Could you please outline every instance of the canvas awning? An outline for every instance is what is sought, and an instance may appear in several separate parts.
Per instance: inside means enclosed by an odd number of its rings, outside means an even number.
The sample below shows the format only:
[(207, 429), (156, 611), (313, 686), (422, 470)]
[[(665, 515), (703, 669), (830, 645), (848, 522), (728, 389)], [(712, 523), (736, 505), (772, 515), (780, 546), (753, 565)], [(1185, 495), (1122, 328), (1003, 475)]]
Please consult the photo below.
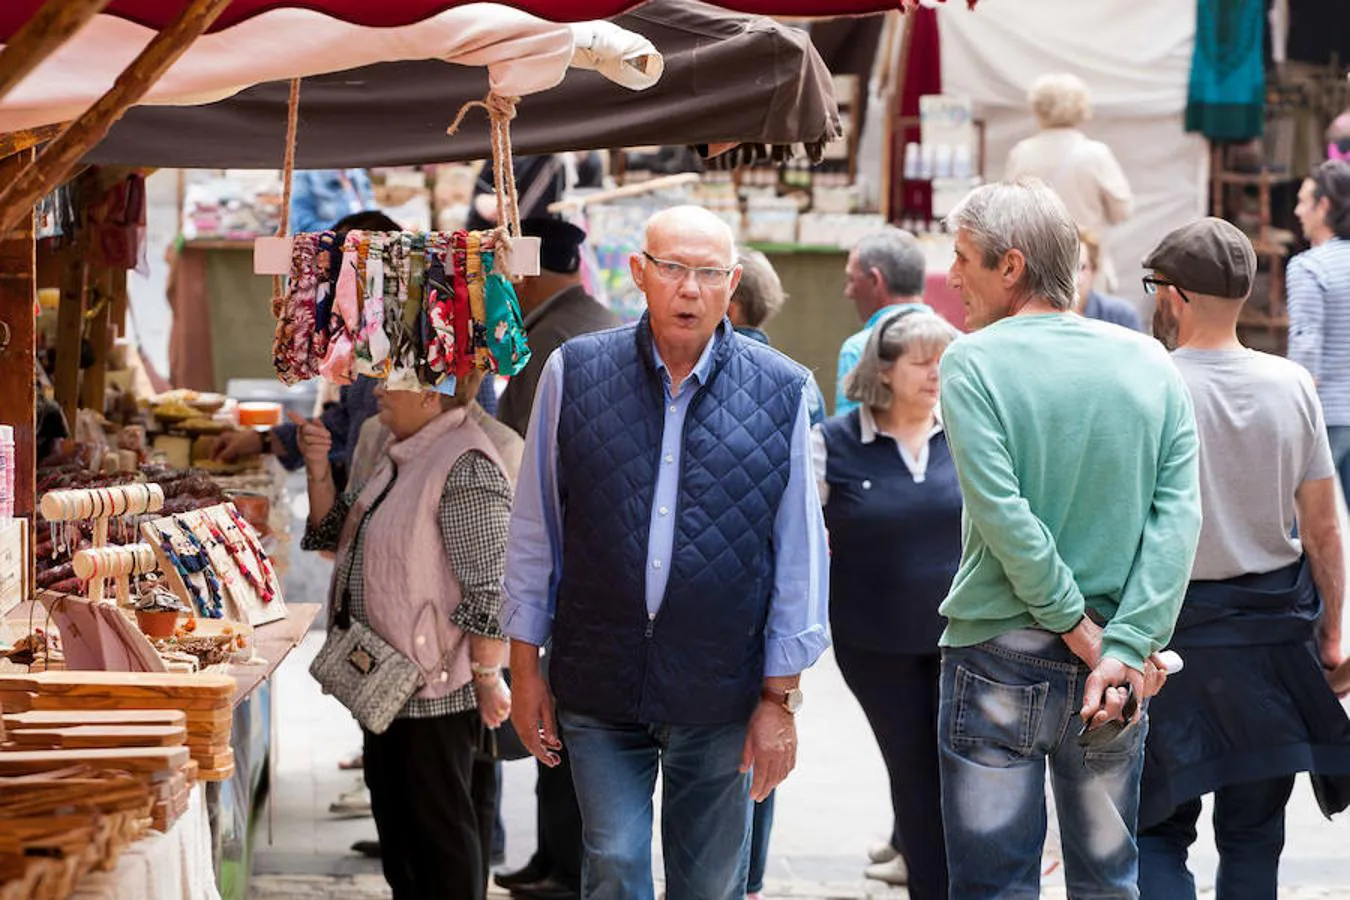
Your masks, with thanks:
[[(454, 8), (475, 5), (469, 0), (385, 0), (375, 3), (364, 0), (234, 0), (208, 31), (214, 32), (227, 29), (251, 18), (278, 9), (303, 7), (346, 22), (375, 27), (406, 26)], [(836, 16), (884, 11), (900, 8), (900, 0), (718, 0), (718, 5), (729, 10), (745, 13), (792, 16)], [(642, 0), (512, 0), (510, 6), (553, 22), (575, 22), (610, 18), (640, 5)], [(114, 0), (105, 9), (103, 16), (119, 18), (158, 30), (164, 28), (184, 7), (184, 0)], [(0, 41), (8, 40), (43, 4), (45, 0), (6, 0), (0, 7)]]
[[(477, 3), (445, 11), (409, 25), (377, 28), (349, 23), (308, 9), (275, 9), (197, 38), (139, 102), (144, 105), (193, 105), (219, 101), (255, 84), (310, 76), (377, 63), (411, 60), (433, 61), (440, 70), (446, 62), (485, 68), (493, 91), (510, 96), (528, 95), (559, 84), (570, 66), (597, 68), (626, 87), (640, 90), (656, 82), (661, 72), (661, 57), (647, 41), (608, 22), (556, 24), (499, 4)], [(115, 16), (98, 15), (0, 100), (0, 133), (69, 121), (79, 115), (107, 90), (153, 36), (153, 29)]]
[[(761, 148), (794, 144), (821, 145), (840, 136), (840, 128), (830, 75), (805, 33), (761, 17), (732, 14), (695, 0), (655, 0), (614, 19), (614, 24), (647, 38), (663, 55), (666, 69), (657, 85), (636, 94), (590, 71), (573, 71), (558, 86), (523, 99), (511, 128), (514, 152), (524, 154), (656, 144), (742, 143)], [(488, 128), (466, 126), (453, 138), (445, 136), (446, 125), (463, 102), (485, 95), (490, 75), (482, 69), (447, 65), (434, 61), (406, 61), (380, 64), (305, 79), (301, 94), (297, 165), (301, 168), (418, 164), (482, 158), (489, 154)], [(171, 167), (274, 168), (280, 166), (286, 119), (287, 85), (269, 82), (204, 107), (134, 107), (87, 158), (93, 163)]]

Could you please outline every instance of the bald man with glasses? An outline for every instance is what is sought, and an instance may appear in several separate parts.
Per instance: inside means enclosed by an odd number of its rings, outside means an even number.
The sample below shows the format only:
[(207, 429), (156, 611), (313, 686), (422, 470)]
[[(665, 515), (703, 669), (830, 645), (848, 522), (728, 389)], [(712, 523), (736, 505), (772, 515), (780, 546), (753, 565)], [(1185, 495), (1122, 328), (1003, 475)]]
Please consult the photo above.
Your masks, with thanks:
[[(827, 537), (810, 467), (808, 371), (767, 346), (737, 334), (726, 315), (740, 276), (732, 234), (724, 222), (700, 207), (677, 207), (649, 219), (643, 250), (631, 258), (632, 275), (648, 306), (639, 323), (571, 339), (550, 357), (540, 378), (510, 530), (502, 625), (512, 640), (513, 722), (527, 748), (547, 766), (567, 744), (584, 825), (583, 897), (589, 900), (652, 900), (652, 798), (658, 769), (664, 780), (662, 827), (667, 897), (671, 900), (739, 900), (745, 888), (751, 799), (763, 799), (795, 766), (799, 676), (827, 648)], [(550, 683), (538, 676), (538, 647), (551, 639)]]

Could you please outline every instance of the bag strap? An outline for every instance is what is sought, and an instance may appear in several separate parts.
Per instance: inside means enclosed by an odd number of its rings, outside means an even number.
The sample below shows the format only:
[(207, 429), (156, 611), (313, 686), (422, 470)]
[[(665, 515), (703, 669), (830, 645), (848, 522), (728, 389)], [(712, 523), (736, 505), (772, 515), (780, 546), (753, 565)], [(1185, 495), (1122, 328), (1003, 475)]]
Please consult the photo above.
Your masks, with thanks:
[[(390, 491), (397, 477), (397, 464), (391, 459), (392, 474), (377, 496), (365, 510), (353, 536), (350, 552), (355, 553), (362, 532), (371, 516)], [(343, 587), (333, 612), (333, 625), (344, 630), (350, 628), (350, 568), (349, 566), (347, 583)]]

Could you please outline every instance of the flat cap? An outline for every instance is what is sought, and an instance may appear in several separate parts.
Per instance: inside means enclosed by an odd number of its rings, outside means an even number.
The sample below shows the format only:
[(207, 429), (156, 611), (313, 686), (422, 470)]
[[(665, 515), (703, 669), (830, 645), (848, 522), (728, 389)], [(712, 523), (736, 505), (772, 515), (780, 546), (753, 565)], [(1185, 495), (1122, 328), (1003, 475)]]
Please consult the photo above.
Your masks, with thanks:
[(1200, 294), (1229, 299), (1245, 299), (1251, 292), (1257, 268), (1256, 256), (1249, 238), (1232, 223), (1219, 218), (1207, 217), (1192, 222), (1169, 233), (1144, 260), (1143, 267), (1164, 273), (1178, 288)]
[(586, 231), (560, 219), (534, 217), (521, 220), (522, 235), (541, 238), (540, 266), (545, 270), (556, 273), (565, 274), (575, 273), (580, 267), (580, 249), (587, 237)]

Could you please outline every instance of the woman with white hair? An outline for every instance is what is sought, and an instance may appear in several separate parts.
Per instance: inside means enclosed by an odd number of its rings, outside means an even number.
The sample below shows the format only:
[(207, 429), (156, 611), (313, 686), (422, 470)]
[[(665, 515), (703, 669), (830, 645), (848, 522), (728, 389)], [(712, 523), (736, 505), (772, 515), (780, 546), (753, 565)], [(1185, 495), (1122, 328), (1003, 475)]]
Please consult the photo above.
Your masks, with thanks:
[[(1066, 72), (1041, 75), (1032, 85), (1027, 98), (1042, 130), (1012, 147), (1005, 165), (1004, 178), (1036, 177), (1048, 183), (1062, 199), (1079, 229), (1104, 237), (1109, 227), (1129, 218), (1133, 211), (1133, 196), (1128, 180), (1107, 144), (1089, 139), (1079, 128), (1092, 116), (1091, 94), (1086, 84), (1078, 77)], [(1096, 287), (1109, 293), (1117, 289), (1116, 273), (1107, 247), (1103, 245)]]
[(845, 680), (869, 720), (889, 773), (894, 820), (890, 844), (904, 855), (869, 867), (866, 876), (893, 884), (903, 882), (907, 862), (909, 896), (915, 900), (946, 900), (948, 885), (940, 800), (937, 729), (940, 656), (937, 644), (945, 623), (937, 611), (957, 569), (961, 552), (961, 498), (955, 469), (938, 414), (939, 359), (958, 331), (933, 311), (909, 308), (893, 312), (873, 329), (859, 363), (846, 380), (847, 396), (861, 405), (814, 428), (813, 448), (825, 519), (831, 541), (830, 616), (836, 659)]

